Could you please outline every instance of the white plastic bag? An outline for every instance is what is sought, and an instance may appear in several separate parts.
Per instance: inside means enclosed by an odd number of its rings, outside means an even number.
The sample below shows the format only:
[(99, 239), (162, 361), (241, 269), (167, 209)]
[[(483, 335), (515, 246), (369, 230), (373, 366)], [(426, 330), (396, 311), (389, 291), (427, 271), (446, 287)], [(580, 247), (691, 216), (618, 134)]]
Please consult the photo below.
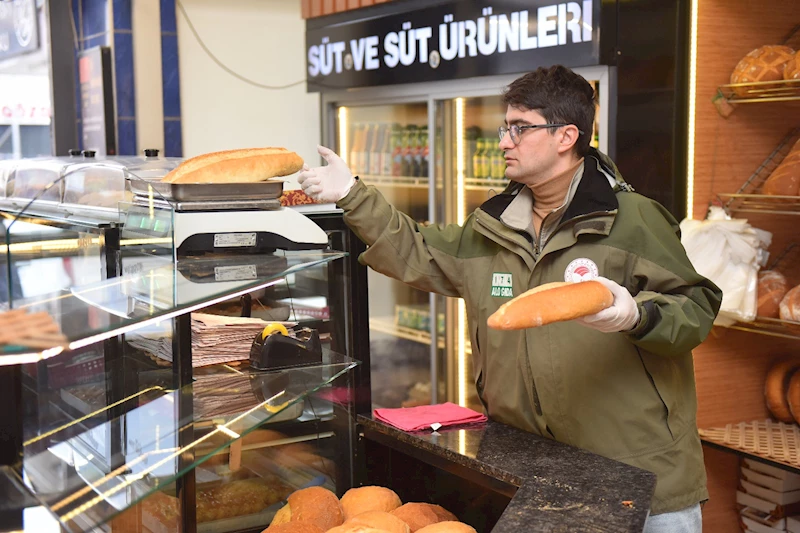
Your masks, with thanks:
[(771, 243), (772, 233), (751, 227), (745, 219), (730, 219), (720, 207), (712, 207), (706, 220), (683, 220), (680, 225), (682, 234), (681, 240), (689, 258), (697, 272), (715, 283), (723, 292), (722, 305), (715, 324), (725, 326), (730, 325), (737, 321), (752, 321), (756, 317), (758, 274), (759, 269), (766, 264), (768, 257), (767, 249)]

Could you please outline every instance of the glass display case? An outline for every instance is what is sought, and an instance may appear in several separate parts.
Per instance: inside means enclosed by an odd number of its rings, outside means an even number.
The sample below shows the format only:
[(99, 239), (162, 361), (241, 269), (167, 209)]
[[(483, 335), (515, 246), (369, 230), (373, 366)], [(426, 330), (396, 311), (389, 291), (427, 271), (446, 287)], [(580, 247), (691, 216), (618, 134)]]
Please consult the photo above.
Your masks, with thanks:
[[(503, 125), (506, 110), (502, 103), (501, 90), (517, 76), (499, 76), (462, 80), (387, 87), (354, 88), (346, 91), (322, 90), (325, 144), (335, 149), (367, 185), (376, 186), (390, 203), (420, 224), (463, 224), (468, 214), (507, 186), (504, 156), (499, 149), (497, 127)], [(463, 302), (418, 291), (370, 270), (370, 339), (373, 369), (372, 396), (375, 407), (398, 407), (450, 401), (477, 409), (482, 409), (474, 390), (470, 357), (470, 345)], [(607, 66), (575, 69), (595, 87), (597, 111), (591, 144), (606, 152), (612, 143), (610, 121), (611, 72)]]
[[(7, 407), (0, 420), (6, 440), (0, 441), (0, 476), (6, 502), (0, 512), (12, 530), (49, 531), (262, 531), (293, 489), (320, 484), (340, 494), (351, 486), (355, 412), (369, 412), (369, 373), (360, 370), (359, 362), (367, 359), (366, 269), (356, 262), (363, 246), (343, 223), (341, 211), (287, 212), (289, 224), (299, 216), (315, 226), (325, 239), (324, 248), (287, 250), (270, 247), (226, 246), (180, 254), (176, 239), (179, 203), (159, 199), (156, 191), (152, 206), (119, 203), (117, 223), (61, 210), (43, 214), (37, 209), (20, 212), (4, 203), (6, 222), (2, 278), (9, 287), (20, 281), (9, 273), (22, 273), (24, 291), (8, 292), (0, 310), (0, 323), (19, 314), (45, 316), (57, 326), (58, 340), (46, 328), (0, 342), (0, 399)], [(89, 165), (68, 191), (109, 175), (106, 168), (96, 177), (97, 165)], [(41, 231), (13, 231), (22, 220)], [(221, 225), (241, 211), (214, 215)], [(29, 281), (49, 279), (41, 289)], [(110, 234), (118, 240), (110, 254)], [(70, 274), (54, 277), (55, 268)], [(275, 334), (290, 340), (272, 342)], [(244, 214), (258, 219), (258, 211)]]

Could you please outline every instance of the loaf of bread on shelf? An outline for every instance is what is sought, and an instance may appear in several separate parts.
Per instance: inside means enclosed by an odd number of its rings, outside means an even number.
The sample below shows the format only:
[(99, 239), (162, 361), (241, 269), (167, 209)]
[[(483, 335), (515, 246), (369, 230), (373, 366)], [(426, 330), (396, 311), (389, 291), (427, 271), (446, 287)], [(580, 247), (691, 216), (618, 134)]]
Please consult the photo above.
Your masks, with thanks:
[(410, 502), (403, 505), (392, 511), (391, 514), (401, 519), (409, 526), (411, 533), (413, 533), (426, 526), (444, 521), (458, 521), (457, 517), (442, 507), (438, 505), (427, 503)]
[(389, 533), (383, 529), (379, 529), (359, 524), (351, 523), (346, 523), (342, 525), (331, 529), (326, 533)]
[(263, 533), (325, 533), (325, 531), (315, 524), (306, 522), (291, 522), (282, 524), (271, 526), (262, 532)]
[(451, 521), (445, 521), (427, 526), (417, 531), (417, 533), (477, 533), (476, 530), (467, 524), (461, 522)]
[(800, 52), (796, 52), (787, 62), (784, 67), (784, 80), (800, 80)]
[(796, 358), (786, 358), (778, 361), (769, 368), (765, 381), (764, 392), (766, 404), (769, 411), (773, 417), (782, 422), (793, 422), (794, 420), (787, 398), (790, 381), (792, 377), (800, 367), (800, 359)]
[(786, 400), (788, 404), (791, 417), (788, 422), (794, 421), (800, 424), (800, 372), (794, 372), (794, 373), (789, 380), (788, 386), (786, 392)]
[(401, 506), (402, 502), (397, 494), (393, 491), (385, 487), (377, 486), (365, 486), (361, 487), (353, 488), (345, 492), (340, 501), (344, 515), (345, 521), (365, 512), (372, 511), (377, 511), (390, 512)]
[(368, 527), (384, 531), (388, 533), (410, 533), (410, 529), (408, 525), (399, 518), (387, 512), (381, 511), (369, 511), (359, 514), (347, 520), (344, 524), (346, 526), (352, 525)]
[(765, 182), (762, 190), (764, 194), (772, 195), (797, 196), (800, 191), (800, 150), (798, 150), (796, 144), (774, 171), (770, 175)]
[(758, 277), (757, 302), (757, 315), (762, 317), (773, 318), (778, 318), (781, 301), (789, 289), (788, 283), (784, 275), (775, 270), (768, 270), (759, 272)]
[(248, 183), (264, 181), (274, 177), (285, 176), (299, 171), (303, 165), (303, 161), (298, 154), (281, 147), (269, 147), (221, 151), (205, 154), (185, 160), (181, 164), (166, 175), (162, 181), (173, 183)]
[(310, 487), (293, 492), (288, 498), (288, 503), (276, 513), (267, 531), (273, 533), (272, 527), (291, 522), (309, 522), (326, 531), (343, 523), (343, 514), (339, 500), (333, 492), (321, 487)]
[[(776, 45), (765, 45), (753, 50), (740, 60), (731, 74), (730, 83), (735, 84), (781, 80), (784, 78), (784, 65), (794, 56), (794, 50), (788, 46)], [(735, 92), (742, 97), (748, 93), (746, 88), (736, 88)]]
[(787, 321), (800, 322), (800, 286), (796, 286), (788, 291), (780, 303), (780, 308), (779, 315), (781, 320)]
[(594, 314), (612, 305), (614, 300), (613, 293), (598, 281), (585, 281), (576, 283), (568, 282), (554, 282), (541, 285), (518, 296), (503, 305), (489, 317), (487, 323), (490, 328), (501, 330), (515, 330), (541, 326), (556, 322), (570, 320)]

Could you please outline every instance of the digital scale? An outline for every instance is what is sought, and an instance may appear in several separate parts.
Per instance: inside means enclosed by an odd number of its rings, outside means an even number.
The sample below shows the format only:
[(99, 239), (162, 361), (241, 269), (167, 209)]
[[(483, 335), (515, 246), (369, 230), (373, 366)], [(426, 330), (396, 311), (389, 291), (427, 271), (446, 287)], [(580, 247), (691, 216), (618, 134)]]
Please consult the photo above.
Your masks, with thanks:
[(292, 250), (325, 249), (329, 242), (325, 232), (309, 218), (290, 208), (282, 207), (278, 199), (283, 189), (282, 181), (228, 184), (177, 184), (146, 180), (130, 180), (135, 199), (128, 211), (125, 224), (127, 230), (159, 237), (168, 237), (171, 232), (178, 257), (208, 253), (232, 252), (237, 254), (250, 253), (271, 253), (277, 249)]

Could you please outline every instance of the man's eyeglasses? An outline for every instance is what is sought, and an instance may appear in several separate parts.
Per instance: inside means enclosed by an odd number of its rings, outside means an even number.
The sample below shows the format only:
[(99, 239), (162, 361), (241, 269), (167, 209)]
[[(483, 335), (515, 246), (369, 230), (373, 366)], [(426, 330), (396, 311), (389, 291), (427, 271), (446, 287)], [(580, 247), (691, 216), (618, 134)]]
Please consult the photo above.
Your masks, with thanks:
[[(500, 140), (503, 140), (507, 132), (509, 133), (512, 141), (515, 145), (520, 143), (520, 133), (526, 129), (553, 128), (568, 126), (571, 124), (562, 123), (548, 124), (530, 125), (519, 126), (513, 124), (509, 127), (501, 126), (498, 129), (498, 133)], [(579, 129), (579, 135), (584, 135), (583, 131)]]

